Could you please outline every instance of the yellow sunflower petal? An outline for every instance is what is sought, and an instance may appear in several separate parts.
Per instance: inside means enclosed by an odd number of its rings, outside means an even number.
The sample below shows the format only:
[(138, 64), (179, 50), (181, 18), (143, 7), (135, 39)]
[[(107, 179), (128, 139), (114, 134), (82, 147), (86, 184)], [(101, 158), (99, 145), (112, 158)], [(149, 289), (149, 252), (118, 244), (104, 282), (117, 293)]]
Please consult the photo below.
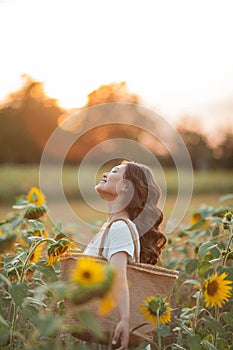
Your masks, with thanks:
[(44, 256), (42, 254), (43, 244), (40, 244), (35, 250), (31, 256), (29, 260), (32, 263), (34, 263), (39, 262), (37, 261)]
[(83, 286), (88, 286), (92, 285), (99, 284), (105, 281), (105, 275), (103, 265), (99, 262), (97, 262), (91, 259), (85, 258), (81, 258), (77, 260), (77, 265), (73, 273), (72, 278), (73, 281)]
[(116, 303), (113, 295), (111, 291), (111, 289), (105, 296), (105, 297), (100, 300), (100, 305), (98, 310), (98, 314), (101, 316), (104, 316), (109, 313), (112, 309), (116, 307)]
[(217, 306), (222, 307), (223, 304), (228, 301), (231, 296), (231, 286), (228, 285), (232, 283), (232, 282), (224, 279), (228, 276), (225, 272), (218, 276), (216, 272), (212, 277), (205, 282), (204, 287), (204, 296), (206, 307), (210, 307), (209, 306), (213, 307), (217, 305)]
[(36, 187), (32, 187), (29, 191), (27, 197), (27, 199), (29, 202), (39, 206), (45, 205), (46, 201), (44, 194)]
[[(144, 304), (140, 306), (140, 313), (144, 315), (144, 320), (150, 320), (148, 321), (156, 327), (157, 327), (159, 323), (166, 324), (171, 321), (171, 316), (170, 311), (172, 310), (167, 302), (166, 304), (165, 302), (166, 298), (162, 298), (159, 296), (149, 296), (144, 300)], [(158, 318), (157, 313), (161, 313), (159, 317), (159, 322), (158, 322)], [(152, 302), (152, 304), (149, 303)], [(153, 302), (154, 299), (154, 304)]]

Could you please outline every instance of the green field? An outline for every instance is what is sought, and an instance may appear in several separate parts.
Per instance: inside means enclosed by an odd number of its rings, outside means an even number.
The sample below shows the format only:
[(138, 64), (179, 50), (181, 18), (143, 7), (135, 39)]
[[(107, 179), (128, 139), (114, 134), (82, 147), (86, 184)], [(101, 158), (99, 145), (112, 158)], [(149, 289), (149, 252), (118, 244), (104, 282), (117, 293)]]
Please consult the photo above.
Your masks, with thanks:
[[(2, 165), (0, 168), (0, 202), (5, 203), (12, 201), (13, 197), (19, 194), (27, 192), (31, 186), (38, 186), (39, 182), (39, 166), (13, 165)], [(228, 193), (233, 191), (233, 170), (209, 170), (205, 171), (193, 171), (194, 179), (194, 187), (193, 191), (195, 194), (200, 193)], [(62, 175), (63, 183), (65, 191), (68, 197), (72, 198), (72, 193), (77, 192), (78, 187), (77, 184), (77, 179), (78, 167), (65, 166), (63, 170)], [(173, 169), (163, 169), (164, 175), (166, 180), (167, 190), (168, 194), (174, 194), (177, 190), (177, 172)], [(84, 170), (84, 174), (82, 175), (86, 180), (86, 187), (90, 186), (89, 180), (96, 172), (96, 167), (91, 167), (91, 166)], [(48, 171), (49, 175), (51, 178), (58, 175), (56, 169), (51, 166)], [(160, 182), (161, 174), (157, 174), (156, 169), (154, 172), (159, 184)], [(97, 178), (101, 175), (98, 173)]]
[[(62, 183), (66, 197), (70, 209), (64, 211), (64, 204), (56, 199), (56, 191), (49, 197), (52, 209), (56, 214), (56, 219), (65, 222), (72, 221), (73, 217), (72, 211), (81, 219), (88, 222), (105, 219), (106, 215), (105, 212), (100, 212), (95, 209), (101, 207), (101, 203), (95, 203), (95, 199), (92, 199), (93, 191), (93, 186), (90, 186), (92, 179), (96, 172), (96, 168), (92, 167), (85, 169), (82, 179), (82, 185), (85, 189), (88, 197), (94, 205), (89, 205), (81, 198), (79, 190), (77, 177), (78, 171), (78, 167), (64, 167), (62, 175)], [(189, 216), (203, 204), (216, 205), (220, 196), (233, 192), (233, 171), (220, 170), (212, 171), (204, 171), (194, 172), (194, 185), (190, 204), (184, 207), (178, 209), (184, 213), (184, 222), (187, 222)], [(8, 165), (0, 167), (0, 219), (9, 211), (16, 197), (21, 194), (26, 194), (31, 186), (39, 186), (39, 166), (24, 166)], [(176, 170), (170, 169), (165, 169), (164, 174), (166, 182), (166, 188), (167, 194), (164, 199), (163, 208), (165, 219), (170, 217), (172, 211), (176, 200), (178, 183)], [(53, 179), (58, 175), (57, 171), (52, 166), (48, 171), (48, 176), (53, 184)], [(101, 175), (97, 174), (97, 179)]]

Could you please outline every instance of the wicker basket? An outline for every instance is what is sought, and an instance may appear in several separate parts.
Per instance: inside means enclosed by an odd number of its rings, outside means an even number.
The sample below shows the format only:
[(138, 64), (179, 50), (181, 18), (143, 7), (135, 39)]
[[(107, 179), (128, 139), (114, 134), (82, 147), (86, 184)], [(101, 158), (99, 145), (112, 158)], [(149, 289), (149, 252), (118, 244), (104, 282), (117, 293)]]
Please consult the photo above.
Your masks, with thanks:
[[(139, 263), (129, 263), (127, 269), (127, 276), (129, 285), (130, 301), (130, 330), (145, 322), (143, 316), (139, 312), (139, 305), (143, 303), (147, 296), (159, 294), (163, 296), (171, 292), (178, 275), (178, 271), (164, 268), (156, 266)], [(76, 332), (74, 335), (83, 340), (105, 344), (110, 344), (114, 331), (114, 329), (119, 320), (119, 316), (117, 308), (113, 309), (106, 317), (99, 318), (97, 314), (98, 304), (98, 300), (92, 300), (84, 304), (85, 309), (88, 309), (94, 313), (98, 319), (101, 327), (105, 335), (105, 339), (99, 339), (91, 333), (85, 330), (85, 331)], [(130, 336), (129, 346), (136, 346), (143, 341), (148, 341), (152, 340), (152, 332), (154, 328), (152, 325), (146, 325), (131, 333)], [(81, 254), (76, 254), (76, 253), (71, 256), (63, 256), (60, 261), (61, 273), (61, 278), (64, 282), (68, 279), (79, 258), (84, 256)], [(74, 305), (69, 301), (65, 299), (65, 305), (66, 321), (68, 326), (75, 325), (78, 313), (83, 306), (79, 305)], [(91, 258), (107, 263), (104, 258), (91, 256)]]

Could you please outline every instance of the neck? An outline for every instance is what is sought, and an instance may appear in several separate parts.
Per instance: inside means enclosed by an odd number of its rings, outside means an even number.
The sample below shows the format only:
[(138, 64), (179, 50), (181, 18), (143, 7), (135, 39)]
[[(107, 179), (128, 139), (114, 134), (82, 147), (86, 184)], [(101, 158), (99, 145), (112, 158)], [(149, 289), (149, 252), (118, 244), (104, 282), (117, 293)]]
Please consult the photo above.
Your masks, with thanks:
[(119, 212), (113, 213), (109, 213), (109, 220), (113, 220), (118, 218), (121, 217), (125, 218), (129, 218), (129, 216), (127, 212), (123, 211)]
[(129, 218), (128, 212), (124, 209), (117, 208), (117, 206), (112, 204), (110, 203), (112, 202), (108, 203), (109, 209), (109, 220), (113, 220), (119, 217)]

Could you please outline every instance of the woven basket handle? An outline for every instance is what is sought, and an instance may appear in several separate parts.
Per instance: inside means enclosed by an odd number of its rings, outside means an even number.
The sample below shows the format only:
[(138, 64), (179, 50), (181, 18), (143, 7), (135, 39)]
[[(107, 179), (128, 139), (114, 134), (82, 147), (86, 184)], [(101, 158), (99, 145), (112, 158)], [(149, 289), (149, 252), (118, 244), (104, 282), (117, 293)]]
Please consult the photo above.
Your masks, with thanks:
[(134, 248), (135, 262), (139, 263), (140, 261), (139, 251), (139, 247), (137, 243), (138, 242), (138, 238), (134, 229), (128, 219), (122, 217), (118, 217), (118, 218), (111, 220), (106, 227), (103, 233), (100, 244), (99, 249), (98, 255), (101, 257), (104, 249), (104, 247), (103, 247), (105, 239), (108, 233), (109, 229), (114, 222), (119, 221), (124, 221), (127, 225), (130, 231), (134, 246)]

